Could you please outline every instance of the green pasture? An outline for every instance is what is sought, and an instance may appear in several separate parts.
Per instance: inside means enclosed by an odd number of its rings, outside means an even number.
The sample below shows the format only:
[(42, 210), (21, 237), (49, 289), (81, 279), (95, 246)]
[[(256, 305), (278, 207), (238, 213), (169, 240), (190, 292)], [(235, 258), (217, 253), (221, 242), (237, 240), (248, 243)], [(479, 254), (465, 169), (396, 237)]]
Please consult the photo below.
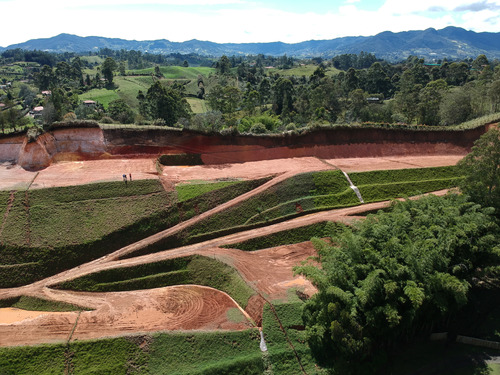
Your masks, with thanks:
[[(298, 77), (303, 76), (307, 76), (305, 77), (311, 76), (318, 67), (317, 65), (311, 64), (295, 66), (289, 69), (275, 69), (277, 68), (268, 69), (269, 72), (281, 75), (282, 76), (294, 76)], [(341, 71), (337, 69), (332, 67), (328, 67), (330, 68), (325, 69), (325, 74), (328, 76), (335, 76)]]
[[(215, 68), (205, 67), (192, 67), (170, 66), (160, 66), (159, 68), (165, 79), (172, 79), (176, 80), (180, 79), (189, 80), (197, 80), (198, 75), (207, 76), (215, 72)], [(126, 75), (150, 75), (154, 73), (154, 68), (148, 68), (144, 69), (128, 70)]]
[(191, 97), (186, 98), (186, 99), (190, 106), (194, 114), (203, 113), (204, 113), (208, 111), (208, 107), (205, 100), (192, 97)]

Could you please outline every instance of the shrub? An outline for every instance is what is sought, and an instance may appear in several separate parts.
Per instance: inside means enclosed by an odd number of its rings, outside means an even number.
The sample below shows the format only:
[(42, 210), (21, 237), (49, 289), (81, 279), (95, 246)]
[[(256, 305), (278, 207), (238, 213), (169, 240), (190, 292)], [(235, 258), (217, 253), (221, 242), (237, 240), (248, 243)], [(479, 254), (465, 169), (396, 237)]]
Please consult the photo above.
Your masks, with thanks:
[(267, 129), (265, 125), (261, 123), (256, 123), (250, 128), (250, 132), (254, 134), (263, 134), (267, 132)]
[(159, 160), (160, 164), (167, 166), (184, 165), (202, 165), (204, 164), (201, 157), (201, 154), (170, 154), (166, 155), (160, 155)]

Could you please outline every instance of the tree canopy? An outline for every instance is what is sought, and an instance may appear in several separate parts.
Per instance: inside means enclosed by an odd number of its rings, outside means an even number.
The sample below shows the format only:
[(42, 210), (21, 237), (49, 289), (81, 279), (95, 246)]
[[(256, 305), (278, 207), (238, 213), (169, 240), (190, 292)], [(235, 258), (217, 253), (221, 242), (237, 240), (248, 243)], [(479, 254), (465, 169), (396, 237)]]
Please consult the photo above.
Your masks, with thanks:
[(191, 114), (191, 110), (185, 98), (183, 98), (179, 92), (173, 88), (164, 86), (158, 80), (149, 88), (145, 96), (140, 91), (138, 98), (141, 103), (141, 112), (145, 114), (153, 120), (159, 119), (164, 120), (167, 126), (172, 126), (182, 117), (189, 118)]
[(491, 129), (480, 137), (476, 142), (470, 153), (463, 159), (458, 164), (463, 171), (466, 177), (460, 186), (462, 191), (470, 196), (472, 200), (484, 206), (490, 206), (496, 208), (496, 214), (500, 216), (500, 130), (496, 129)]
[(303, 315), (311, 348), (321, 362), (332, 360), (338, 365), (348, 365), (352, 374), (361, 368), (364, 360), (377, 358), (381, 361), (387, 361), (384, 357), (395, 343), (412, 339), (417, 333), (430, 333), (433, 326), (444, 321), (466, 304), (468, 292), (474, 278), (485, 265), (498, 264), (500, 251), (498, 227), (492, 219), (492, 209), (483, 209), (478, 205), (468, 201), (466, 196), (451, 194), (443, 198), (430, 196), (414, 201), (410, 200), (396, 203), (391, 212), (372, 215), (337, 235), (332, 234), (331, 243), (318, 239), (313, 239), (321, 268), (311, 263), (297, 267), (295, 271), (305, 276), (318, 288), (318, 293), (307, 302)]

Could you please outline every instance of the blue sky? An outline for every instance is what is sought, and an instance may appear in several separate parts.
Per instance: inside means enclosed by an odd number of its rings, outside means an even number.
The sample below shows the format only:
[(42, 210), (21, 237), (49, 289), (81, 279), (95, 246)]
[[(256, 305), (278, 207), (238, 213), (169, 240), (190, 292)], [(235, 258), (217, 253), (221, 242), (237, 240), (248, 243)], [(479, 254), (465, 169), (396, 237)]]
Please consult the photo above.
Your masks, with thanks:
[(51, 37), (61, 33), (68, 33), (83, 36), (100, 36), (139, 40), (166, 39), (179, 42), (193, 39), (208, 40), (216, 42), (266, 42), (281, 41), (291, 43), (314, 39), (331, 39), (343, 36), (373, 35), (386, 30), (394, 32), (425, 29), (431, 27), (439, 29), (449, 26), (456, 26), (479, 32), (483, 31), (500, 32), (500, 0), (340, 0), (267, 0), (143, 0), (87, 0), (78, 2), (70, 0), (0, 0), (1, 20), (0, 47), (37, 38)]

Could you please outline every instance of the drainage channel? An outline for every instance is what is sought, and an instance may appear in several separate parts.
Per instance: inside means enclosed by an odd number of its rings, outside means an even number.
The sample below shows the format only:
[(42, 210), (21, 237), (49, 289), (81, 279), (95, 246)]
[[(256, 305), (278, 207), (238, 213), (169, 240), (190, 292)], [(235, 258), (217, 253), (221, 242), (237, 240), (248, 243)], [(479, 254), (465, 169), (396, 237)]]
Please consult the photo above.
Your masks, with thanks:
[(354, 191), (358, 198), (361, 203), (364, 203), (364, 201), (358, 188), (352, 182), (350, 178), (346, 172), (344, 171), (342, 171), (345, 176), (347, 179), (350, 185), (350, 188)]
[(264, 330), (260, 329), (260, 334), (261, 338), (260, 345), (260, 350), (263, 352), (267, 352), (267, 346), (264, 337), (263, 331)]

